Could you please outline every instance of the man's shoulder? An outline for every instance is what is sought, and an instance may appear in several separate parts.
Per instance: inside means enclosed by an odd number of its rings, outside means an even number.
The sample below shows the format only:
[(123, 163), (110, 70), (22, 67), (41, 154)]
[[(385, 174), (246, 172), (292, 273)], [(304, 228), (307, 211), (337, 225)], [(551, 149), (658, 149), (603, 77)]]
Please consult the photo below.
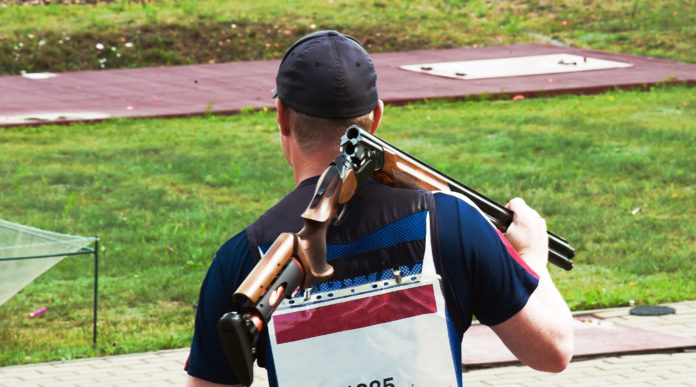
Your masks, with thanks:
[(249, 244), (246, 230), (242, 230), (234, 236), (229, 239), (222, 244), (217, 251), (216, 256), (219, 259), (226, 259), (230, 257), (238, 256), (246, 254), (249, 250)]
[(417, 189), (396, 187), (385, 184), (369, 179), (357, 193), (352, 201), (356, 205), (370, 210), (376, 208), (387, 208), (387, 212), (391, 208), (405, 210), (410, 213), (421, 210), (426, 208), (427, 192)]
[(448, 203), (452, 204), (457, 203), (457, 205), (462, 207), (466, 211), (475, 211), (480, 212), (477, 206), (468, 198), (462, 194), (456, 192), (434, 191), (434, 196), (438, 205), (440, 205), (444, 203)]
[(246, 231), (251, 244), (259, 245), (272, 242), (281, 232), (298, 232), (302, 226), (301, 214), (310, 202), (314, 189), (318, 177), (303, 182), (294, 190), (283, 198), (276, 204), (270, 208), (255, 221), (247, 227)]
[(443, 192), (439, 191), (434, 193), (433, 197), (437, 212), (440, 217), (448, 218), (450, 222), (456, 220), (461, 225), (465, 224), (474, 227), (493, 227), (486, 216), (470, 199), (463, 195), (455, 192)]

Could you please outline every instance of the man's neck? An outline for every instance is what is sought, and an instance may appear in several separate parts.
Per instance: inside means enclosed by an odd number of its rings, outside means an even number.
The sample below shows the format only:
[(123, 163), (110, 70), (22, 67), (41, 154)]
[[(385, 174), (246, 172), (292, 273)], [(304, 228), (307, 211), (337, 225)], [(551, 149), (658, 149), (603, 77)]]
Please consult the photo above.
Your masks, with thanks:
[(296, 161), (293, 165), (293, 169), (296, 187), (301, 182), (312, 177), (321, 175), (335, 157), (335, 154), (327, 154), (320, 157), (317, 155), (311, 158), (305, 158)]

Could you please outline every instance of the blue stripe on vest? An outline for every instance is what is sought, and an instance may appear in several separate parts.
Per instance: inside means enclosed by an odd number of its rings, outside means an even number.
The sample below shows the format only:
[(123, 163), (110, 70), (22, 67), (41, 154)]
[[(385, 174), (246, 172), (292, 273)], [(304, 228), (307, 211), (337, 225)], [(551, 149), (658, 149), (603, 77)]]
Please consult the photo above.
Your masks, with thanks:
[[(427, 211), (422, 211), (405, 217), (389, 224), (379, 229), (356, 240), (345, 244), (327, 244), (327, 261), (360, 254), (379, 249), (393, 246), (403, 243), (416, 240), (424, 239), (426, 232), (426, 221)], [(272, 244), (268, 243), (259, 246), (261, 250), (264, 254)]]
[(410, 241), (424, 239), (426, 231), (426, 226), (425, 222), (427, 211), (422, 211), (400, 219), (385, 226), (352, 242), (344, 244), (327, 244), (327, 260), (330, 261), (334, 259), (356, 255), (379, 249), (393, 246)]

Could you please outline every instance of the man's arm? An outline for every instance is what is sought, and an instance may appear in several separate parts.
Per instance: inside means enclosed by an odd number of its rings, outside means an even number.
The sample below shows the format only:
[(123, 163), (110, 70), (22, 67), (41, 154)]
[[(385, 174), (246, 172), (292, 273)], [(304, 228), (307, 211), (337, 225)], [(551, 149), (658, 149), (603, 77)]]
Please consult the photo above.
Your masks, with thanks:
[(528, 366), (538, 370), (550, 372), (560, 372), (566, 368), (573, 354), (574, 347), (572, 315), (566, 303), (552, 281), (547, 267), (548, 255), (548, 240), (546, 236), (546, 224), (536, 211), (530, 208), (522, 199), (517, 198), (510, 201), (507, 207), (514, 212), (513, 222), (504, 235), (522, 258), (539, 276), (539, 283), (526, 304), (520, 311), (504, 322), (491, 326), (494, 331), (517, 358)]
[(232, 301), (230, 296), (236, 287), (251, 270), (253, 262), (246, 231), (242, 231), (223, 244), (217, 252), (208, 270), (201, 286), (196, 312), (194, 333), (189, 356), (185, 369), (191, 377), (187, 381), (188, 385), (197, 386), (212, 386), (228, 384), (233, 385), (240, 383), (233, 374), (223, 349), (218, 332), (218, 321), (222, 315), (232, 310), (239, 310), (240, 305)]

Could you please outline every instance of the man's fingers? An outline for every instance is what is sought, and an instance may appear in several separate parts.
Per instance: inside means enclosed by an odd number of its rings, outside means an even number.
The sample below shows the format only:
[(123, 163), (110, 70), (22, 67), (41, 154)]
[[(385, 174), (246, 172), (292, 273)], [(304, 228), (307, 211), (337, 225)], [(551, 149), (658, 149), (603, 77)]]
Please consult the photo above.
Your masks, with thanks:
[(539, 217), (539, 214), (535, 210), (528, 206), (526, 202), (522, 198), (516, 197), (509, 201), (506, 207), (515, 213), (518, 217)]
[(532, 208), (521, 198), (517, 197), (509, 201), (506, 206), (509, 209), (514, 212), (514, 222), (520, 222), (534, 224), (539, 224), (543, 227), (545, 227), (545, 221), (540, 215), (537, 211)]
[(514, 209), (522, 207), (527, 206), (525, 202), (522, 198), (517, 197), (512, 199), (506, 204), (506, 207), (514, 212), (517, 211)]

